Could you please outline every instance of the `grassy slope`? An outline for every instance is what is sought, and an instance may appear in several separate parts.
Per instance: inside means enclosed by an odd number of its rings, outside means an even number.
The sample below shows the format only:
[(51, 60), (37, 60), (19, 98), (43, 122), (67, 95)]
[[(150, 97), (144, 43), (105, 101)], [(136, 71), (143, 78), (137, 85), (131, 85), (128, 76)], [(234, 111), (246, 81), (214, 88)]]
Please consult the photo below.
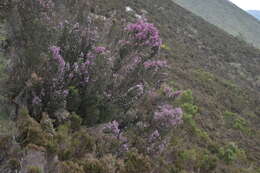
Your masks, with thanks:
[[(150, 19), (158, 25), (165, 43), (170, 48), (164, 52), (164, 56), (167, 56), (172, 63), (171, 74), (171, 79), (177, 87), (188, 89), (192, 89), (196, 98), (196, 102), (200, 108), (200, 114), (197, 118), (197, 121), (200, 125), (216, 143), (222, 144), (229, 141), (233, 141), (246, 150), (249, 158), (260, 165), (260, 130), (260, 112), (259, 108), (260, 102), (259, 84), (256, 82), (259, 77), (260, 71), (260, 52), (256, 49), (222, 31), (214, 26), (209, 24), (200, 18), (193, 15), (169, 0), (160, 0), (160, 2), (153, 0), (144, 0), (135, 2), (128, 2), (129, 6), (139, 11), (143, 8), (147, 11)], [(248, 121), (248, 128), (255, 133), (251, 136), (226, 125), (224, 114), (225, 111), (231, 111), (244, 118)]]
[(260, 48), (260, 38), (259, 40), (260, 32), (260, 22), (248, 14), (244, 11), (240, 9), (226, 0), (214, 0), (216, 1), (208, 0), (172, 0), (175, 2), (199, 16), (200, 16), (209, 22), (215, 25), (229, 33), (235, 36), (241, 36), (250, 43), (253, 43), (256, 47)]

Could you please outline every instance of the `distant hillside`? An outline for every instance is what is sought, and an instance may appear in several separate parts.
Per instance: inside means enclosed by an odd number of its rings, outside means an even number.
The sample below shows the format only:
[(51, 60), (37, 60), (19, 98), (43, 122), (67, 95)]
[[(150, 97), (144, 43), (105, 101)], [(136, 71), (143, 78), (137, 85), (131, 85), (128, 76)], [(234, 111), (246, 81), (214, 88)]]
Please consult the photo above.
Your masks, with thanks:
[(207, 21), (215, 25), (229, 33), (235, 36), (238, 36), (250, 43), (253, 43), (256, 47), (260, 48), (260, 22), (247, 13), (228, 1), (226, 0), (213, 0), (215, 1), (209, 0), (173, 0), (173, 1), (197, 15), (202, 17)]
[(249, 13), (255, 17), (260, 20), (260, 10), (248, 10), (248, 14)]

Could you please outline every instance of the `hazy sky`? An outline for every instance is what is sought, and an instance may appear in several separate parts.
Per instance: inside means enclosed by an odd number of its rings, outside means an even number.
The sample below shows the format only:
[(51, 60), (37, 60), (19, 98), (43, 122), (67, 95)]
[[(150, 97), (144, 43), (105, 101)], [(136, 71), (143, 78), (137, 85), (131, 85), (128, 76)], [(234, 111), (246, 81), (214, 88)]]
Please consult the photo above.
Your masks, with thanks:
[(260, 10), (260, 0), (229, 0), (238, 6), (239, 7), (245, 10)]

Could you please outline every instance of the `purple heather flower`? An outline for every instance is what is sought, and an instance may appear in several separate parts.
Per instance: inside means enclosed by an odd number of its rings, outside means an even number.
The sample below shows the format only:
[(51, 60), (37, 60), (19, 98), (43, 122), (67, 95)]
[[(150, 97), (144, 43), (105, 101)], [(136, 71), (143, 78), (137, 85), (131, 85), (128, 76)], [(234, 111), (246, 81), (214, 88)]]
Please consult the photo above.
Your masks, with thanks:
[(160, 135), (158, 131), (159, 130), (156, 130), (150, 135), (149, 140), (151, 142), (157, 139)]
[(34, 96), (33, 101), (32, 99), (32, 104), (36, 105), (40, 104), (42, 100), (37, 96)]
[(53, 47), (50, 47), (50, 49), (52, 53), (53, 59), (56, 60), (59, 66), (60, 71), (63, 71), (65, 66), (65, 62), (63, 58), (60, 54), (60, 47), (55, 46), (51, 46)]
[(183, 113), (181, 108), (176, 108), (174, 109), (171, 105), (167, 104), (161, 106), (159, 106), (159, 110), (154, 113), (154, 120), (160, 124), (162, 126), (170, 127), (173, 126), (177, 125), (182, 123), (182, 115)]
[(99, 46), (95, 48), (95, 52), (98, 54), (104, 53), (106, 50), (106, 48), (101, 46)]
[(122, 146), (124, 151), (126, 152), (129, 151), (129, 145), (127, 144), (123, 144)]
[(162, 153), (165, 149), (166, 145), (163, 141), (158, 147), (158, 153)]
[(64, 90), (63, 93), (64, 96), (67, 97), (69, 93), (69, 91), (68, 90)]
[(167, 97), (171, 98), (175, 98), (179, 96), (182, 92), (183, 91), (173, 91), (173, 89), (167, 86), (164, 88), (164, 92)]
[(87, 55), (87, 58), (93, 59), (97, 57), (91, 52), (90, 51)]
[(131, 34), (132, 34), (132, 39), (138, 44), (148, 46), (155, 47), (159, 48), (161, 46), (162, 42), (162, 41), (160, 38), (158, 29), (152, 24), (147, 22), (143, 19), (140, 19), (135, 23), (128, 24), (125, 29), (127, 31)]
[(120, 129), (118, 128), (119, 126), (118, 122), (115, 120), (111, 122), (105, 127), (110, 130), (111, 130), (112, 133), (118, 136), (120, 132)]

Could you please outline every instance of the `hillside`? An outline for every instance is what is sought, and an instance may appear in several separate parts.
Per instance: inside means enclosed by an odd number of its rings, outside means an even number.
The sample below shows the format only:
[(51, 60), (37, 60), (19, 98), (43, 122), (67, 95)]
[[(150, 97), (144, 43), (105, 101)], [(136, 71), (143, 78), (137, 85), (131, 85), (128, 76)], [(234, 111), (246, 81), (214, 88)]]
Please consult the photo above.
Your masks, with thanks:
[(172, 0), (186, 9), (201, 17), (205, 20), (215, 25), (224, 30), (230, 34), (240, 37), (245, 40), (249, 43), (251, 43), (260, 49), (260, 40), (258, 39), (260, 34), (260, 22), (244, 11), (233, 4), (227, 0), (218, 0), (214, 1), (208, 0)]
[[(0, 136), (0, 172), (6, 173), (19, 170), (23, 173), (31, 171), (30, 173), (102, 173), (152, 173), (188, 173), (192, 172), (209, 173), (259, 173), (260, 166), (260, 51), (240, 39), (232, 36), (169, 0), (138, 0), (134, 1), (124, 0), (88, 0), (75, 2), (67, 1), (63, 4), (60, 0), (56, 8), (57, 12), (53, 21), (58, 23), (66, 19), (67, 30), (55, 35), (59, 27), (51, 28), (52, 23), (47, 23), (48, 28), (38, 20), (38, 15), (27, 15), (31, 12), (38, 14), (38, 9), (30, 8), (30, 3), (20, 5), (22, 10), (16, 11), (21, 8), (12, 8), (9, 14), (5, 16), (9, 24), (8, 35), (9, 42), (5, 50), (12, 63), (16, 65), (8, 79), (2, 87), (10, 96), (4, 93), (4, 97), (9, 96), (12, 100), (5, 102), (8, 108), (23, 107), (10, 118), (16, 122), (14, 129), (19, 129)], [(123, 34), (127, 29), (141, 25), (147, 26), (158, 42), (158, 34), (152, 25), (141, 22), (126, 28), (126, 24), (135, 22), (141, 15), (146, 16), (147, 20), (158, 28), (163, 43), (156, 62), (164, 67), (163, 59), (168, 62), (167, 69), (157, 78), (152, 71), (142, 73), (141, 67), (132, 75), (127, 75), (118, 88), (118, 82), (110, 83), (115, 79), (108, 77), (110, 71), (105, 71), (110, 64), (106, 63), (101, 65), (98, 71), (96, 80), (101, 83), (95, 83), (88, 88), (76, 83), (68, 83), (69, 95), (65, 109), (55, 109), (59, 101), (54, 93), (43, 95), (42, 100), (36, 97), (36, 93), (42, 93), (39, 88), (49, 89), (56, 80), (48, 81), (60, 73), (51, 69), (53, 61), (47, 61), (50, 56), (48, 45), (52, 44), (53, 55), (59, 63), (55, 68), (65, 70), (61, 57), (68, 58), (81, 56), (81, 49), (91, 49), (87, 46), (81, 45), (83, 32), (78, 35), (81, 26), (89, 26), (85, 21), (87, 16), (93, 20), (90, 26), (97, 26), (96, 32), (101, 33), (101, 41), (97, 43), (101, 57), (105, 55), (103, 46), (109, 47), (112, 51), (107, 51), (109, 58), (103, 58), (100, 62), (113, 57), (123, 57), (129, 53), (134, 52), (133, 58), (140, 56), (139, 51), (150, 58), (154, 58), (157, 47), (152, 44), (152, 49), (138, 45), (128, 48), (121, 48), (120, 40), (132, 34)], [(174, 126), (169, 131), (167, 122), (160, 129), (152, 119), (153, 111), (158, 114), (157, 103), (167, 111), (172, 112), (171, 106), (180, 107), (183, 112), (182, 120), (174, 123), (179, 125)], [(104, 99), (110, 90), (114, 90), (115, 94), (120, 94), (122, 87), (131, 92), (128, 100), (120, 99), (114, 104)], [(176, 91), (182, 90), (181, 95), (178, 91), (179, 98), (165, 98), (164, 85), (171, 87)], [(136, 91), (143, 92), (150, 84), (153, 89), (151, 94), (140, 98), (131, 97)], [(51, 94), (55, 95), (55, 100), (50, 104), (40, 105), (45, 99), (52, 98)], [(63, 55), (60, 55), (57, 47), (53, 46), (54, 42), (60, 45)], [(136, 82), (139, 78), (141, 73), (143, 85)], [(134, 99), (134, 105), (129, 109), (125, 105), (131, 104)], [(102, 92), (103, 87), (108, 87), (103, 97)], [(136, 88), (127, 88), (133, 84), (138, 84)], [(107, 132), (102, 132), (105, 127), (110, 127)], [(156, 88), (161, 81), (165, 84)], [(12, 71), (8, 65), (7, 72)], [(167, 101), (167, 106), (161, 106)], [(156, 86), (152, 84), (156, 79)], [(120, 67), (114, 66), (112, 70)], [(64, 81), (58, 85), (63, 86)], [(69, 22), (74, 22), (71, 27)]]
[(260, 20), (260, 11), (256, 10), (249, 10), (248, 13), (249, 13), (253, 16)]

